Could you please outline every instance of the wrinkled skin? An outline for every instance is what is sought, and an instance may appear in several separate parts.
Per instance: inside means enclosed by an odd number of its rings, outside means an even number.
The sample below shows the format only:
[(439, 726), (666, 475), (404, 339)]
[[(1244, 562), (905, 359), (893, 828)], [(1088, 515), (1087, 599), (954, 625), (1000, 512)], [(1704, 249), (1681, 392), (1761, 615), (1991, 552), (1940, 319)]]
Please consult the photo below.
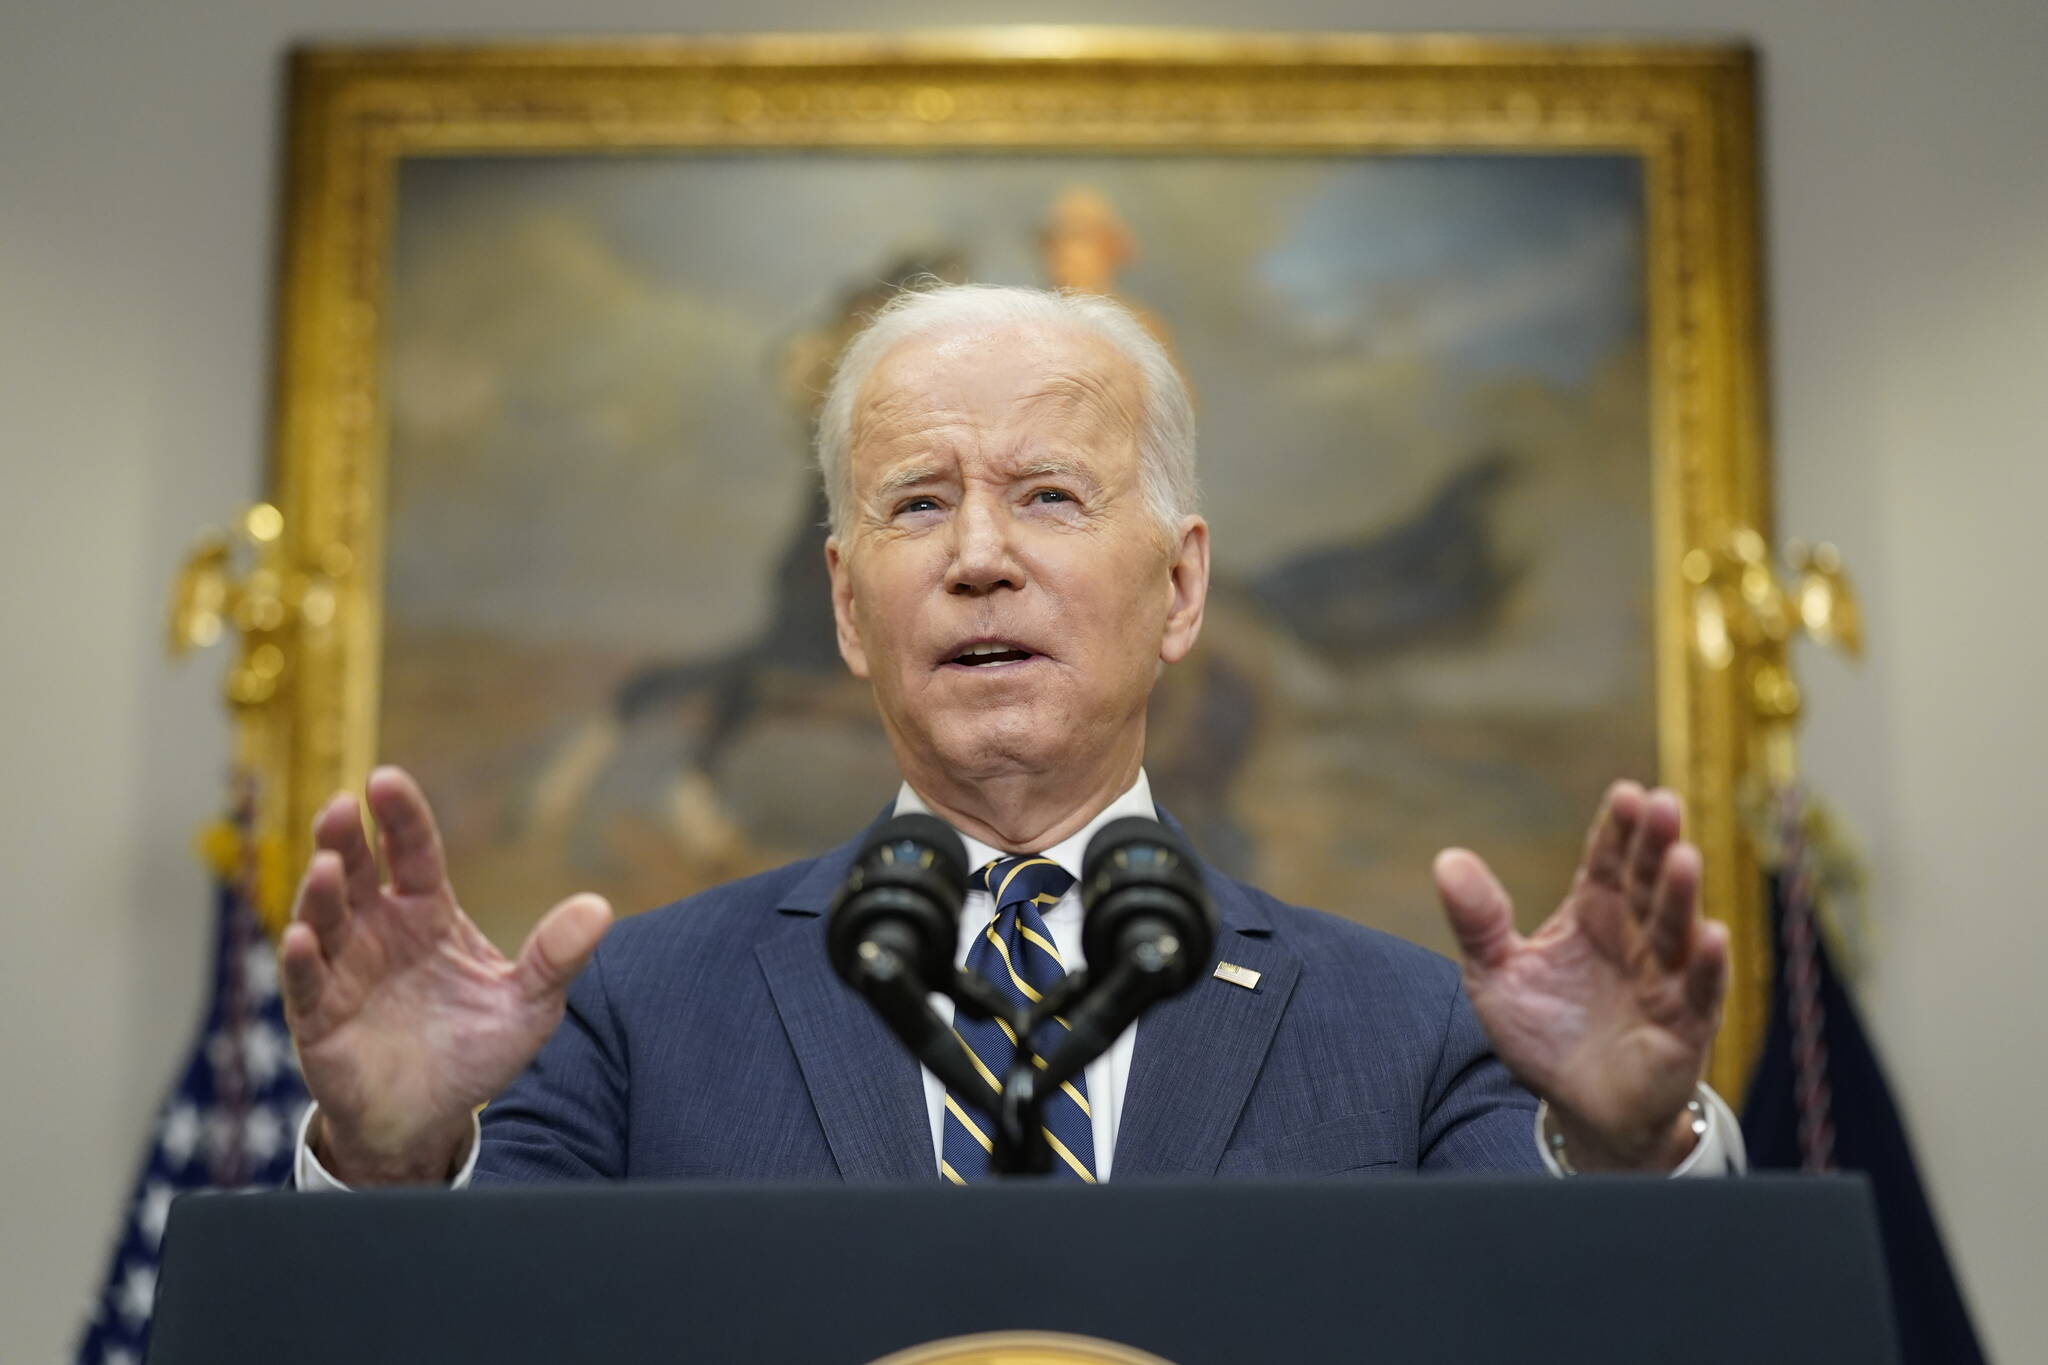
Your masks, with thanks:
[[(840, 649), (851, 671), (870, 681), (897, 762), (911, 786), (954, 825), (997, 847), (1032, 852), (1064, 839), (1132, 783), (1142, 758), (1147, 700), (1161, 666), (1183, 659), (1199, 634), (1208, 581), (1208, 526), (1194, 515), (1165, 527), (1142, 493), (1136, 431), (1141, 394), (1136, 370), (1105, 342), (1086, 333), (1015, 328), (945, 333), (904, 343), (882, 360), (863, 388), (852, 456), (850, 525), (827, 542)], [(1015, 661), (964, 665), (955, 659), (975, 644), (1015, 646)]]
[(1465, 850), (1447, 850), (1435, 861), (1437, 887), (1462, 951), (1465, 987), (1498, 1055), (1527, 1087), (1549, 1100), (1576, 1168), (1669, 1170), (1691, 1150), (1693, 1138), (1684, 1113), (1718, 1026), (1729, 961), (1726, 929), (1699, 916), (1700, 854), (1681, 838), (1682, 809), (1676, 794), (1619, 781), (1609, 789), (1569, 892), (1549, 919), (1528, 938), (1515, 933), (1510, 900), (1483, 861)]
[(390, 880), (381, 879), (354, 796), (340, 794), (325, 807), (314, 824), (316, 849), (300, 885), (293, 919), (280, 942), (281, 992), (307, 1086), (321, 1107), (313, 1146), (327, 1168), (348, 1184), (387, 1184), (444, 1181), (466, 1150), (471, 1112), (503, 1089), (531, 1060), (564, 1013), (566, 987), (588, 959), (612, 917), (602, 897), (579, 894), (554, 907), (536, 926), (517, 960), (503, 958), (461, 909), (447, 878), (441, 843), (427, 803), (409, 774), (381, 767), (369, 778), (367, 796), (379, 829)]

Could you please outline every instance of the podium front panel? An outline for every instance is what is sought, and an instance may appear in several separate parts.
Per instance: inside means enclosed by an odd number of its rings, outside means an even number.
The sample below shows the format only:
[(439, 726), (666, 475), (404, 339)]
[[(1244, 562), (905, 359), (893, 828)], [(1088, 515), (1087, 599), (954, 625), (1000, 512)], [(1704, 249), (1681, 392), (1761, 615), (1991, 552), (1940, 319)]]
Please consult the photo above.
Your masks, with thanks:
[(1248, 1362), (1727, 1362), (1893, 1361), (1892, 1330), (1868, 1189), (1857, 1179), (1756, 1178), (1724, 1180), (1365, 1179), (1346, 1182), (864, 1188), (615, 1185), (433, 1193), (204, 1195), (179, 1201), (169, 1226), (151, 1365), (345, 1365), (472, 1361), (498, 1364), (743, 1362), (863, 1365), (926, 1343), (1000, 1330), (1072, 1333), (1151, 1353), (1175, 1365), (1244, 1365)]

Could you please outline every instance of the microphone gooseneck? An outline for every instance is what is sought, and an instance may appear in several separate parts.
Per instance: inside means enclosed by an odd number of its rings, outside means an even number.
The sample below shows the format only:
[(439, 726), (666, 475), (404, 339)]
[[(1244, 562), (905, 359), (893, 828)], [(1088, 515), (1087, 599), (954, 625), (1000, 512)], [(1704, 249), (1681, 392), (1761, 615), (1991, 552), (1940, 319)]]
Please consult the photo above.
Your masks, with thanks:
[(960, 1093), (973, 1095), (981, 1085), (952, 1031), (933, 1009), (928, 998), (934, 989), (958, 996), (953, 954), (966, 887), (965, 848), (955, 831), (928, 814), (905, 814), (881, 824), (863, 843), (830, 907), (826, 928), (826, 952), (837, 974), (866, 999), (892, 1031), (922, 1064)]
[(1075, 1003), (1060, 1002), (1069, 1027), (1064, 1041), (1037, 1080), (1048, 1089), (1080, 1072), (1149, 1007), (1187, 987), (1199, 974), (1213, 949), (1217, 921), (1196, 859), (1182, 838), (1159, 821), (1128, 816), (1103, 826), (1088, 843), (1080, 884), (1084, 915), (1081, 945), (1089, 967)]
[[(877, 827), (861, 846), (828, 912), (825, 949), (837, 974), (864, 997), (912, 1054), (954, 1093), (991, 1115), (994, 1130), (990, 1169), (1000, 1174), (1043, 1174), (1051, 1162), (1039, 1114), (1045, 1097), (1105, 1052), (1143, 1011), (1194, 982), (1213, 949), (1217, 922), (1195, 857), (1180, 836), (1158, 821), (1134, 817), (1109, 822), (1089, 842), (1080, 879), (1086, 969), (1067, 976), (1027, 1009), (1010, 1003), (986, 980), (953, 965), (967, 885), (965, 848), (955, 831), (928, 814), (897, 816)], [(1057, 1015), (1066, 1026), (1061, 1043), (1036, 1071), (1024, 1049), (994, 1090), (973, 1068), (959, 1038), (931, 1006), (933, 991), (949, 996), (961, 1016), (1002, 1020), (1017, 1039), (1033, 1038)]]

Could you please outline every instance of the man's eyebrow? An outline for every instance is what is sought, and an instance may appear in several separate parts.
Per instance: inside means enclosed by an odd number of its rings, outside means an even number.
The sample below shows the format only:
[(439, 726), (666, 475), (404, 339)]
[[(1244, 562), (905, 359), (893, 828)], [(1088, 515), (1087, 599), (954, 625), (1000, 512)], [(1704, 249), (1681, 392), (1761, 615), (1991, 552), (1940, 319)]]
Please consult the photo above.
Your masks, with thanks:
[(1019, 464), (1008, 472), (1012, 483), (1043, 478), (1066, 480), (1096, 488), (1099, 482), (1093, 472), (1080, 463), (1055, 457), (1043, 457)]
[[(1100, 488), (1100, 481), (1084, 463), (1047, 455), (1019, 463), (1003, 470), (1003, 478), (1012, 483), (1041, 479), (1065, 480), (1092, 489)], [(945, 464), (931, 461), (919, 461), (898, 468), (880, 477), (869, 494), (874, 500), (882, 501), (911, 489), (942, 481), (949, 476)]]
[(875, 498), (885, 498), (911, 488), (935, 482), (944, 477), (944, 467), (934, 462), (918, 462), (897, 469), (883, 476), (872, 491)]

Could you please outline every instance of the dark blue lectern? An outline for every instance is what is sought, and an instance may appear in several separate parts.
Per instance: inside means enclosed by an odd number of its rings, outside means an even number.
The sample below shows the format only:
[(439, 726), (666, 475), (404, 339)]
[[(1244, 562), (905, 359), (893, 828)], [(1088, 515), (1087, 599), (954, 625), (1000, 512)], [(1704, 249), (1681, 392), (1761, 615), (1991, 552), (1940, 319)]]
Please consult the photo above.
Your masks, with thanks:
[(325, 1365), (757, 1362), (859, 1365), (937, 1339), (1016, 1328), (1078, 1334), (1138, 1348), (1178, 1365), (1251, 1365), (1264, 1362), (1643, 1363), (1893, 1362), (1896, 1352), (1868, 1189), (1852, 1178), (1502, 1180), (1370, 1178), (1309, 1184), (1241, 1183), (879, 1188), (616, 1186), (449, 1193), (200, 1196), (179, 1201), (170, 1220), (151, 1365)]

